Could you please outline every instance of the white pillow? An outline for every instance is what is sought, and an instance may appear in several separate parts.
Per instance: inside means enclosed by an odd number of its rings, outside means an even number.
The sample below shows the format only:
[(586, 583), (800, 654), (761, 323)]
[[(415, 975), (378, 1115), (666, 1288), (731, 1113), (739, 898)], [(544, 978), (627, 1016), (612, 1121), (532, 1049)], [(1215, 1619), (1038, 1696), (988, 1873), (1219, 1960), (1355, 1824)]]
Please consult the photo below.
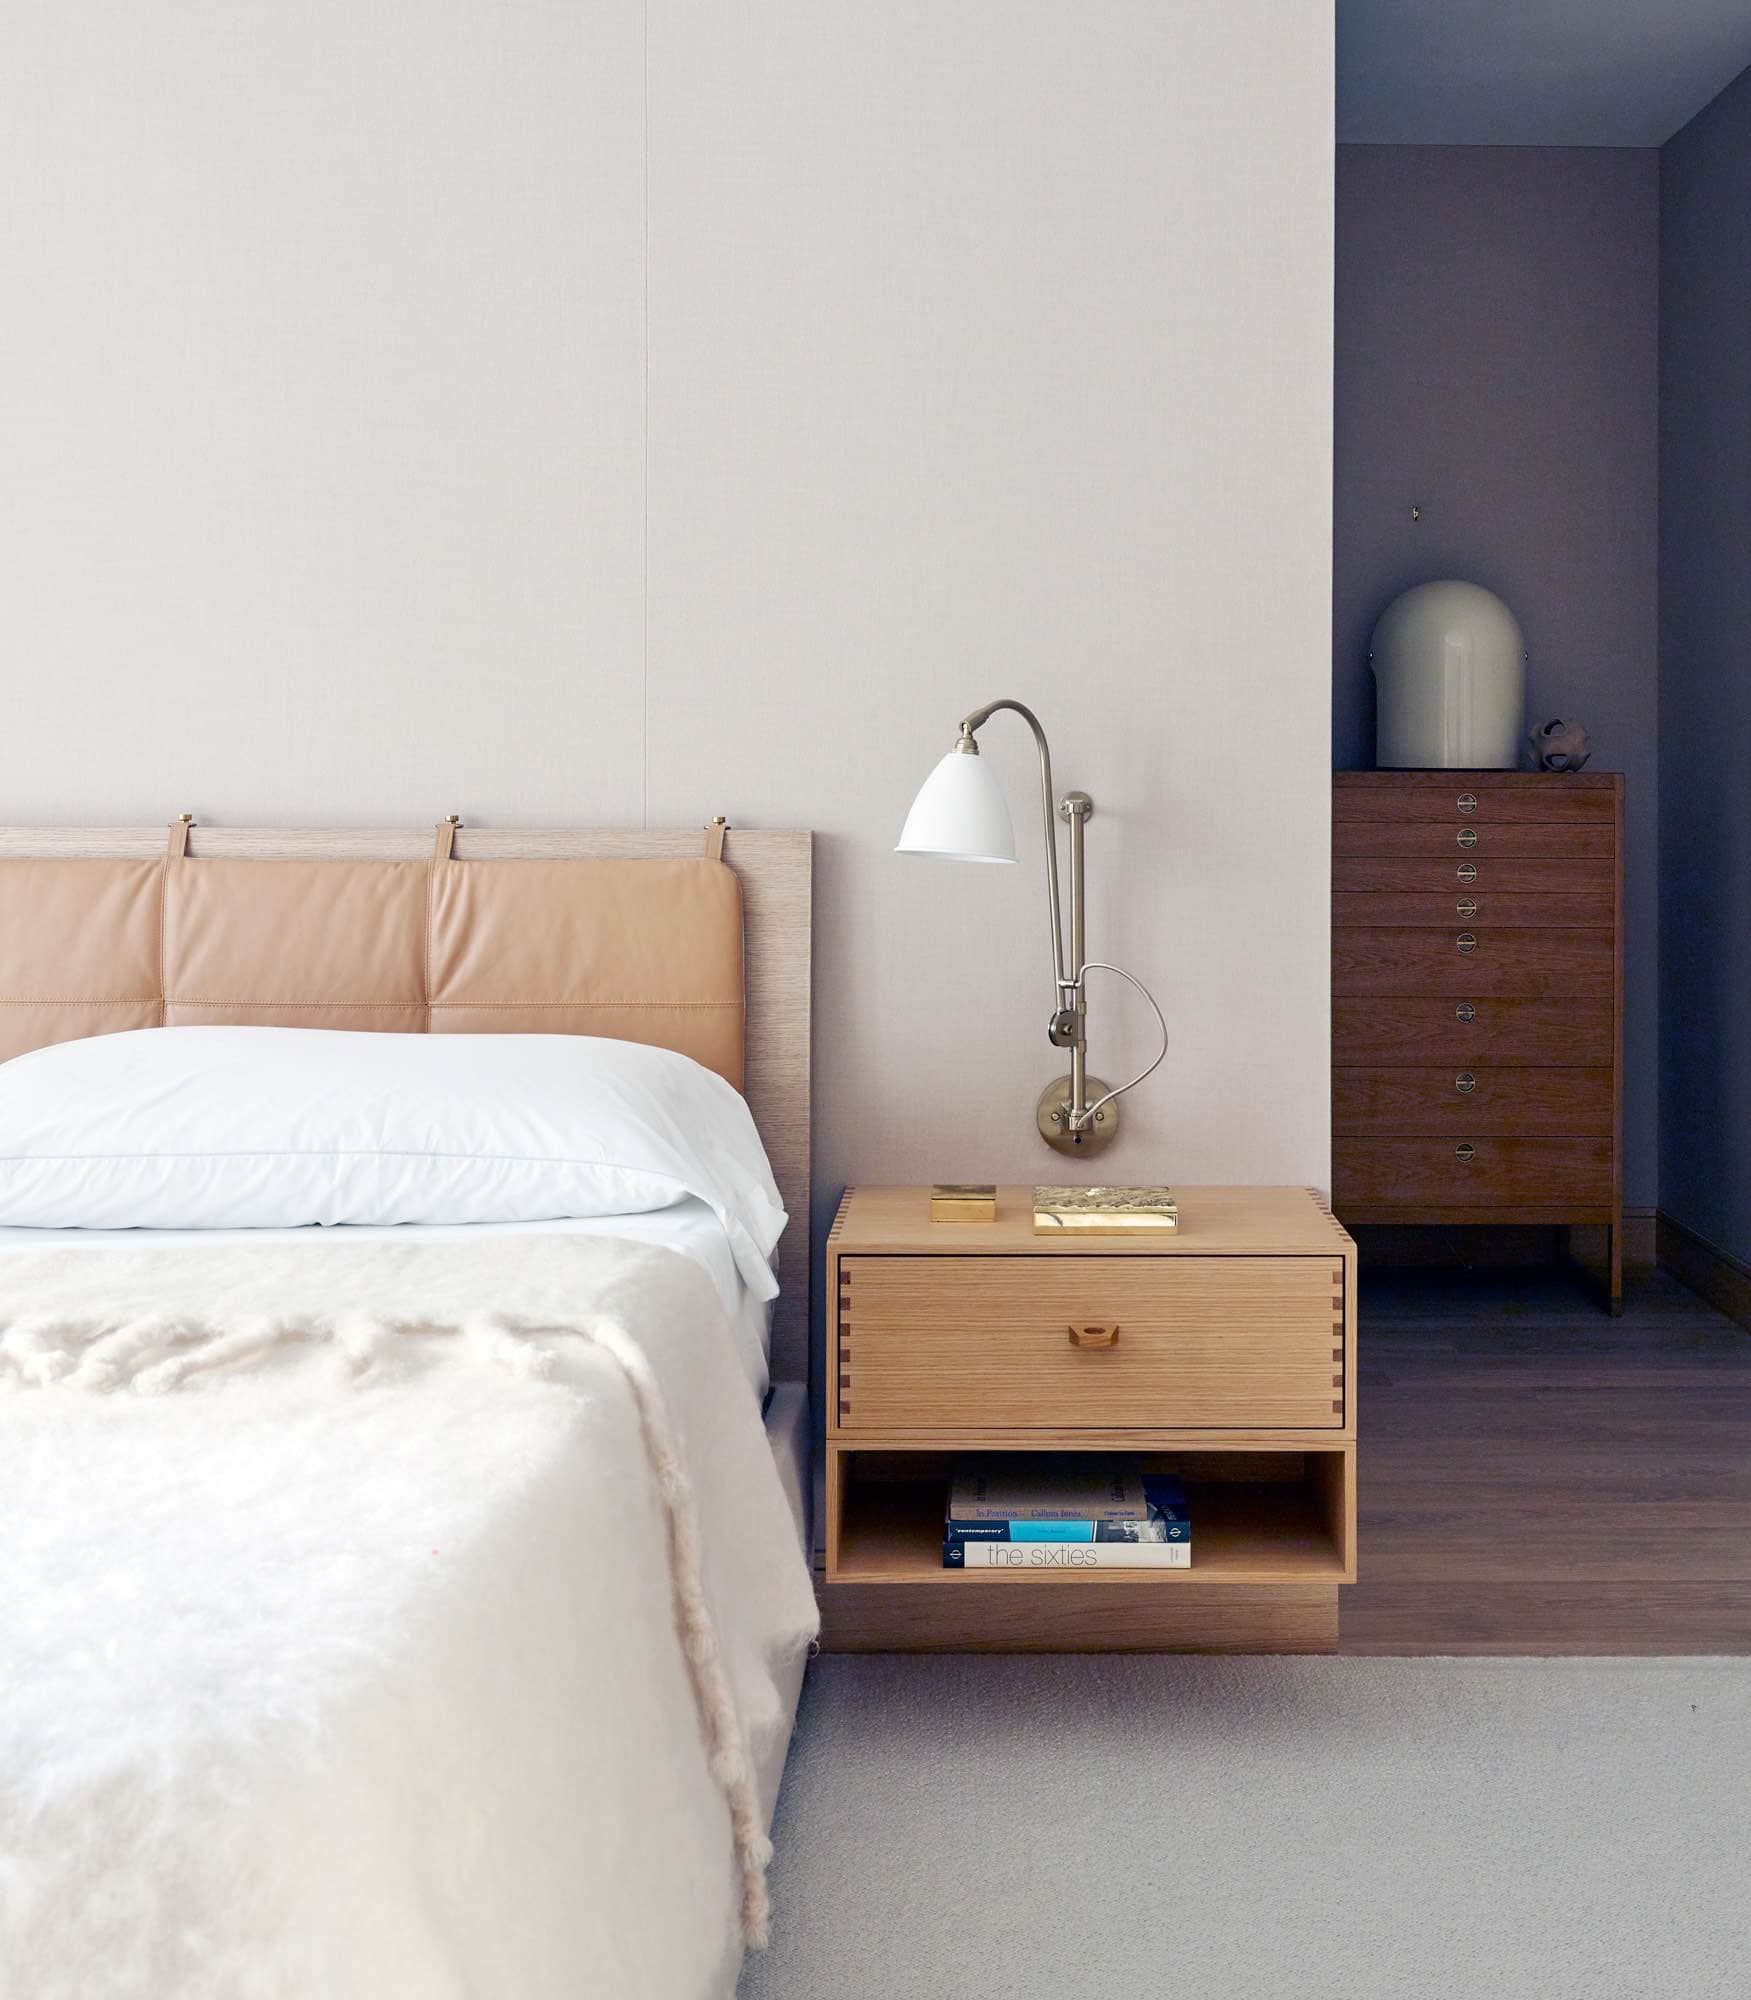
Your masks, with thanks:
[(218, 1026), (137, 1030), (66, 1042), (0, 1063), (0, 1225), (49, 1227), (242, 1228), (337, 1224), (513, 1222), (643, 1213), (696, 1195), (722, 1220), (744, 1279), (761, 1300), (777, 1294), (770, 1259), (786, 1218), (747, 1104), (725, 1080), (676, 1052), (601, 1038), (555, 1035), (433, 1035)]

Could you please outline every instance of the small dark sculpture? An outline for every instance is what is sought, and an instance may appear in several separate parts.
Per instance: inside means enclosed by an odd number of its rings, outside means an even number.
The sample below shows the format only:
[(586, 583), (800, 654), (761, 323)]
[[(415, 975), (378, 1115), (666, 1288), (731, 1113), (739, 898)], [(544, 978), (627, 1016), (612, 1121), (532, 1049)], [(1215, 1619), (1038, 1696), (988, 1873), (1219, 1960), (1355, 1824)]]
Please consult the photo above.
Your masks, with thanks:
[(1578, 724), (1553, 719), (1532, 731), (1529, 739), (1537, 769), (1553, 772), (1577, 772), (1585, 766), (1590, 756), (1590, 741), (1587, 731)]

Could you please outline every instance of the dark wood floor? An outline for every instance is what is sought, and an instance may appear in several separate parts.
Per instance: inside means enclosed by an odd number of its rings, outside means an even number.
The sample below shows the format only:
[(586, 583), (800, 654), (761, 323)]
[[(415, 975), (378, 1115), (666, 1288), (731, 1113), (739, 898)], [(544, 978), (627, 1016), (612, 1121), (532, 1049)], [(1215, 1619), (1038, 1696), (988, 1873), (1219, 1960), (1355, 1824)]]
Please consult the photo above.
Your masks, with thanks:
[(1342, 1650), (1352, 1653), (1751, 1653), (1751, 1335), (1661, 1272), (1635, 1277), (1620, 1320), (1600, 1313), (1579, 1280), (1557, 1270), (1485, 1274), (1363, 1271), (1360, 1406), (1360, 1582), (1343, 1592)]

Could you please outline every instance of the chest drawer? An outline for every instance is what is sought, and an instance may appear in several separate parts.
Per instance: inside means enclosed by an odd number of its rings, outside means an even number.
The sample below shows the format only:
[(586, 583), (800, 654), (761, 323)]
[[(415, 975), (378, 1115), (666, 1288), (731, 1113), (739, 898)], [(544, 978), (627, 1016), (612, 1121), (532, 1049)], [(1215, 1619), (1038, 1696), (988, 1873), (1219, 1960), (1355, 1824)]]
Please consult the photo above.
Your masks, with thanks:
[(1441, 998), (1412, 996), (1393, 998), (1335, 998), (1333, 1002), (1333, 1059), (1336, 1066), (1439, 1063), (1461, 1069), (1478, 1065), (1610, 1065), (1614, 1058), (1614, 1021), (1612, 999)]
[(1333, 1201), (1339, 1213), (1400, 1208), (1444, 1212), (1473, 1208), (1606, 1209), (1613, 1194), (1613, 1147), (1609, 1137), (1478, 1137), (1471, 1139), (1429, 1137), (1339, 1138), (1333, 1141)]
[(1335, 857), (1401, 857), (1484, 861), (1490, 858), (1612, 860), (1616, 851), (1615, 822), (1550, 823), (1546, 822), (1441, 822), (1340, 819), (1333, 823), (1333, 846)]
[(1452, 882), (1435, 891), (1335, 891), (1332, 899), (1332, 922), (1337, 927), (1417, 926), (1454, 928), (1490, 924), (1512, 927), (1567, 927), (1609, 926), (1614, 920), (1614, 897), (1610, 887), (1561, 893), (1507, 891), (1466, 882)]
[[(1340, 1429), (1344, 1420), (1344, 1285), (1342, 1260), (1318, 1256), (847, 1256), (840, 1259), (835, 1331), (840, 1430), (1007, 1430), (1033, 1428)], [(1117, 1329), (1109, 1345), (1077, 1344), (1100, 1336)]]
[(1550, 825), (1613, 825), (1616, 813), (1615, 791), (1609, 784), (1577, 784), (1546, 776), (1515, 777), (1502, 774), (1453, 772), (1434, 774), (1382, 774), (1372, 782), (1335, 782), (1333, 790), (1333, 821), (1421, 821), (1482, 826), (1507, 822), (1532, 822)]
[(1446, 1135), (1455, 1137), (1534, 1135), (1609, 1137), (1615, 1124), (1612, 1068), (1418, 1067), (1333, 1068), (1333, 1135)]
[(1352, 855), (1334, 857), (1332, 886), (1335, 894), (1409, 892), (1450, 897), (1506, 892), (1518, 895), (1604, 897), (1605, 915), (1597, 921), (1612, 922), (1616, 875), (1610, 860), (1483, 857), (1456, 850), (1454, 855), (1438, 857)]
[(1333, 996), (1405, 995), (1611, 998), (1615, 982), (1614, 932), (1604, 928), (1494, 929), (1455, 922), (1446, 929), (1409, 927), (1336, 929), (1332, 933)]

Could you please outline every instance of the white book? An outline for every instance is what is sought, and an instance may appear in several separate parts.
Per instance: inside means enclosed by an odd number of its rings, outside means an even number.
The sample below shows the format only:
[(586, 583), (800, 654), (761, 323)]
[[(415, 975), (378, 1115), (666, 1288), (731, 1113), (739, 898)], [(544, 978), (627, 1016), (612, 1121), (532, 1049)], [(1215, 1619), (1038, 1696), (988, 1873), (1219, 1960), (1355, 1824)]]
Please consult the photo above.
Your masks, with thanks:
[(1191, 1567), (1192, 1553), (1190, 1541), (1156, 1543), (1132, 1542), (1104, 1542), (1070, 1543), (970, 1541), (964, 1544), (964, 1563), (967, 1568), (991, 1567), (997, 1569), (1037, 1572), (1085, 1570), (1103, 1568), (1164, 1568), (1183, 1569)]

